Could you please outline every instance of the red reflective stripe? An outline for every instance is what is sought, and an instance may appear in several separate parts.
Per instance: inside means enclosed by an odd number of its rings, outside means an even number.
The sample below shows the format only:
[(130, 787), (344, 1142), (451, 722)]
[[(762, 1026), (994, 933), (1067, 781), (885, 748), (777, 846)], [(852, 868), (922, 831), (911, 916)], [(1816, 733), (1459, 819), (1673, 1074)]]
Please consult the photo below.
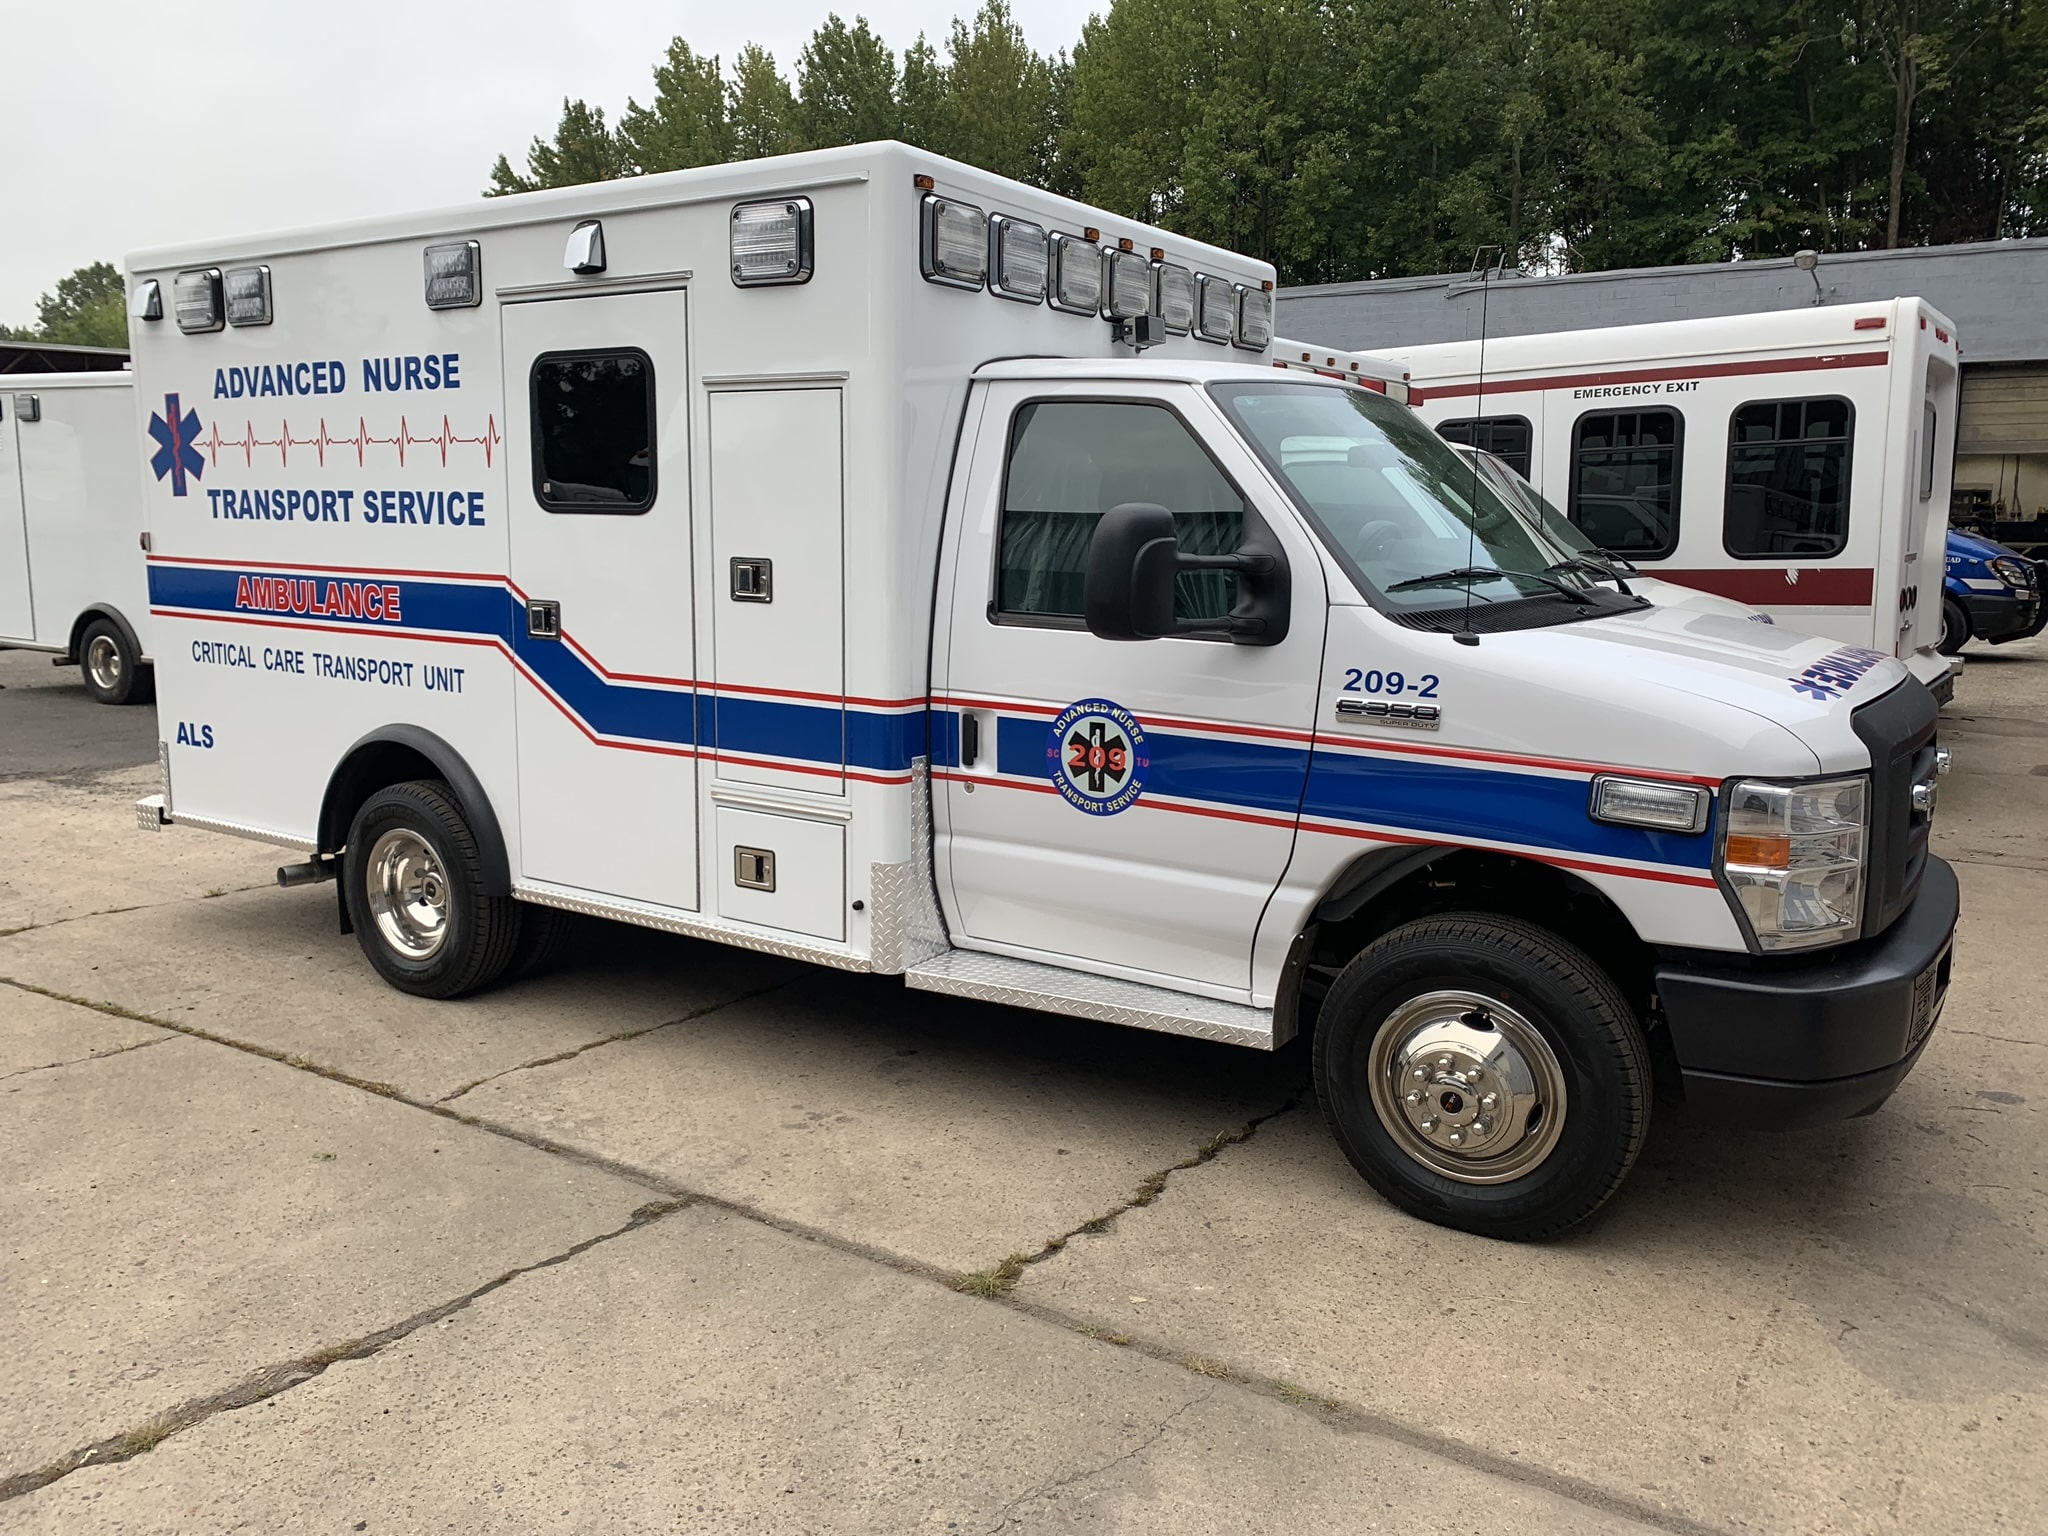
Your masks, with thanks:
[(1637, 368), (1526, 379), (1511, 379), (1427, 387), (1410, 385), (1410, 405), (1467, 396), (1507, 394), (1634, 383), (1759, 375), (1886, 365), (1890, 359), (1886, 350), (1727, 363)]
[(1768, 566), (1703, 569), (1671, 569), (1645, 565), (1643, 574), (1754, 605), (1869, 607), (1872, 603), (1876, 572), (1870, 568), (1789, 567)]

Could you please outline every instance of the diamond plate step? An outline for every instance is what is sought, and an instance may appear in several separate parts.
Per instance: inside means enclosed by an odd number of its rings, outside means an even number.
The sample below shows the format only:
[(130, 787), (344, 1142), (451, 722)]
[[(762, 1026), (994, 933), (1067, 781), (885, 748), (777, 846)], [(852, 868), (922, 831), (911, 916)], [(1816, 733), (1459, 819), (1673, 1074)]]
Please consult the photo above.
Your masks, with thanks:
[(1270, 1050), (1275, 1047), (1272, 1011), (1005, 956), (955, 949), (909, 968), (903, 977), (910, 988)]

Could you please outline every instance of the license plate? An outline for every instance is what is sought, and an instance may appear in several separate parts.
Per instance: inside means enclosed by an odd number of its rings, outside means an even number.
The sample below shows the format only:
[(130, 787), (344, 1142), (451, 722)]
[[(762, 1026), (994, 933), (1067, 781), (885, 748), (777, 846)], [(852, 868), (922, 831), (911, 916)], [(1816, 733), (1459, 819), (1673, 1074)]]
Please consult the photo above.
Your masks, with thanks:
[(1913, 984), (1909, 1033), (1909, 1046), (1917, 1046), (1932, 1027), (1946, 994), (1943, 982), (1946, 977), (1951, 950), (1946, 946), (1941, 954), (1916, 978)]

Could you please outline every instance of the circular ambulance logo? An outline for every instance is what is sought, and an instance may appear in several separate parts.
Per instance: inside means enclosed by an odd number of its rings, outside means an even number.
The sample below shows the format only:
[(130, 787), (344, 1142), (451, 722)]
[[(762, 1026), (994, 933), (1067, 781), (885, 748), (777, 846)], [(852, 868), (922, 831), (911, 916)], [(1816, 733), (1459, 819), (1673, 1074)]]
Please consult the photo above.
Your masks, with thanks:
[(1113, 815), (1126, 809), (1140, 797), (1149, 760), (1145, 755), (1145, 733), (1136, 718), (1126, 709), (1106, 699), (1088, 699), (1071, 704), (1054, 719), (1049, 733), (1047, 749), (1050, 778), (1067, 802), (1090, 815)]

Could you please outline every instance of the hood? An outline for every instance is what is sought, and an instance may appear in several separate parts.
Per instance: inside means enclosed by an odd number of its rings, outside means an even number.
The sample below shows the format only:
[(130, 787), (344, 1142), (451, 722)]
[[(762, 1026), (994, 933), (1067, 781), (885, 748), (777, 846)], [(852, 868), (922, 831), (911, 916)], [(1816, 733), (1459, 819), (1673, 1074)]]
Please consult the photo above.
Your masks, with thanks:
[(1868, 751), (1851, 727), (1851, 711), (1911, 680), (1909, 668), (1893, 657), (1837, 640), (1715, 613), (1653, 606), (1622, 614), (1544, 629), (1513, 632), (1513, 644), (1494, 647), (1495, 663), (1534, 668), (1533, 677), (1570, 676), (1584, 699), (1599, 698), (1644, 720), (1662, 715), (1721, 721), (1716, 734), (1750, 733), (1754, 750), (1763, 740), (1754, 733), (1767, 722), (1793, 737), (1815, 761), (1801, 772), (1848, 771), (1868, 765)]
[(1696, 588), (1682, 585), (1647, 575), (1628, 575), (1626, 579), (1631, 590), (1663, 608), (1685, 609), (1697, 613), (1713, 613), (1750, 622), (1772, 623), (1767, 616), (1751, 617), (1759, 612), (1745, 604)]
[(1950, 559), (1960, 558), (1981, 562), (2000, 557), (2021, 558), (2015, 551), (1981, 536), (1952, 528), (1947, 534), (1947, 554)]

